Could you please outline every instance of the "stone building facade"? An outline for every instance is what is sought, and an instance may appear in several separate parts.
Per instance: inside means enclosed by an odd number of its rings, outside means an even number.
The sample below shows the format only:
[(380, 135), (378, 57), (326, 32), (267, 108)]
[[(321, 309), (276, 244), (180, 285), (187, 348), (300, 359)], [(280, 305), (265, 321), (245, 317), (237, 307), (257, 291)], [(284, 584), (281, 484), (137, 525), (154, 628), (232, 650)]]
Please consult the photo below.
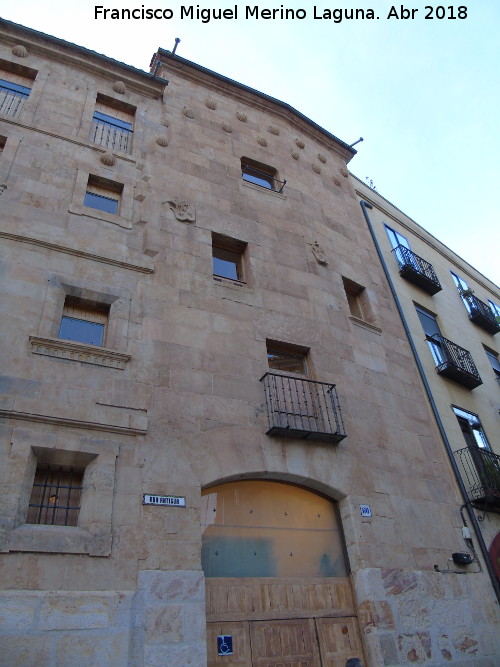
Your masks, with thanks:
[[(356, 151), (287, 105), (159, 49), (147, 73), (68, 43), (4, 21), (0, 22), (0, 157), (2, 266), (1, 539), (0, 663), (5, 665), (194, 666), (226, 664), (255, 665), (282, 658), (282, 664), (339, 665), (356, 656), (369, 666), (412, 664), (496, 665), (500, 653), (497, 602), (474, 531), (464, 540), (460, 493), (426, 398), (408, 340), (359, 205), (355, 182), (346, 169)], [(470, 552), (471, 543), (478, 556), (469, 566), (449, 562), (453, 552)]]

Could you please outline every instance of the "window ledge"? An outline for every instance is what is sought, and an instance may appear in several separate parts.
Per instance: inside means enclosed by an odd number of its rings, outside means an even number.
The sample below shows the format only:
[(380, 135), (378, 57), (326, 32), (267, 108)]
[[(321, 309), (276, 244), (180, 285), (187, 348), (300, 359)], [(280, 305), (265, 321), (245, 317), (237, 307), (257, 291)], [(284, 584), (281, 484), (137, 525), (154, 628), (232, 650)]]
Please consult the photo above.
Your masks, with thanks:
[(71, 360), (123, 370), (126, 364), (132, 356), (113, 350), (88, 344), (54, 338), (41, 337), (37, 336), (30, 336), (29, 338), (32, 348), (33, 353), (59, 358)]
[(382, 329), (366, 321), (351, 315), (349, 318), (354, 324), (361, 327), (376, 333), (380, 335), (381, 333), (382, 335)]
[(86, 216), (92, 218), (105, 221), (116, 225), (126, 229), (132, 229), (132, 225), (131, 221), (117, 214), (108, 213), (88, 206), (72, 204), (68, 207), (68, 212), (78, 215)]
[(264, 192), (268, 194), (283, 200), (287, 199), (286, 195), (283, 194), (276, 191), (247, 181), (241, 180), (241, 184), (245, 187), (261, 192)]
[(214, 274), (213, 279), (215, 284), (220, 285), (227, 287), (233, 288), (239, 291), (252, 291), (248, 286), (246, 282), (229, 279), (225, 278), (221, 276), (215, 276)]
[(110, 556), (110, 529), (102, 539), (81, 527), (30, 524), (23, 524), (5, 534), (5, 541), (0, 550), (5, 553), (11, 551), (23, 551), (49, 553), (87, 554), (95, 556)]

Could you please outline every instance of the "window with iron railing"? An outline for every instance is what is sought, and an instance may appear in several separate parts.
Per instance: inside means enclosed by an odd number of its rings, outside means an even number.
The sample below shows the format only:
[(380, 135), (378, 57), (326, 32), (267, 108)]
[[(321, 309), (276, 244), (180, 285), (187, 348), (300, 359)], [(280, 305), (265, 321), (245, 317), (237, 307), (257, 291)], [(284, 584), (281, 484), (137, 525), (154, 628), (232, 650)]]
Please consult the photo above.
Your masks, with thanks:
[(428, 293), (432, 295), (440, 291), (442, 288), (432, 265), (424, 259), (411, 250), (408, 240), (398, 232), (386, 225), (385, 226), (387, 234), (393, 248), (393, 252), (398, 264), (401, 276), (411, 282), (417, 285)]
[(241, 162), (242, 180), (276, 192), (281, 193), (287, 181), (282, 181), (278, 179), (278, 174), (276, 169), (267, 165), (255, 161), (248, 158), (241, 158)]
[[(469, 287), (466, 281), (451, 271), (452, 276), (469, 316), (470, 320), (491, 334), (494, 335), (500, 331), (500, 318), (497, 318), (494, 308), (479, 299)], [(494, 306), (493, 302), (488, 302)]]
[(29, 96), (31, 90), (29, 87), (12, 82), (4, 79), (0, 79), (0, 114), (17, 118), (21, 114), (25, 101)]
[(37, 465), (28, 511), (26, 523), (37, 524), (44, 524), (64, 526), (77, 526), (83, 477), (83, 470), (45, 465)]
[(132, 123), (124, 121), (107, 114), (96, 111), (93, 116), (92, 131), (92, 138), (93, 143), (106, 147), (114, 151), (129, 153), (131, 148), (132, 131)]

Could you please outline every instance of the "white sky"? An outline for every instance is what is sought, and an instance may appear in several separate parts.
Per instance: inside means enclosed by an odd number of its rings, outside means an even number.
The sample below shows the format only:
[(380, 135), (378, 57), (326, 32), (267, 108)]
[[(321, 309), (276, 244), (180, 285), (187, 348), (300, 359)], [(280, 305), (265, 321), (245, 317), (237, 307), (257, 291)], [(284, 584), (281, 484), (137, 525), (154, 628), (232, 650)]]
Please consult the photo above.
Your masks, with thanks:
[[(386, 19), (392, 3), (385, 0), (340, 0), (316, 3), (320, 13), (330, 8), (373, 8), (380, 20), (314, 20), (312, 0), (261, 0), (259, 8), (303, 8), (308, 12), (305, 20), (245, 20), (244, 7), (256, 3), (222, 0), (199, 0), (200, 8), (238, 7), (238, 20), (204, 22), (180, 18), (179, 0), (0, 0), (0, 17), (84, 46), (146, 71), (157, 47), (173, 49), (175, 36), (181, 38), (177, 54), (286, 102), (347, 143), (365, 137), (349, 167), (361, 180), (372, 179), (379, 192), (493, 281), (500, 285), (499, 223), (500, 199), (498, 184), (500, 85), (500, 2), (496, 0), (457, 0), (454, 15), (463, 1), (467, 7), (467, 19), (424, 19), (430, 0), (407, 0), (403, 5), (420, 9), (413, 20)], [(94, 5), (110, 8), (172, 8), (173, 20), (95, 20)], [(452, 0), (442, 3), (448, 15)]]

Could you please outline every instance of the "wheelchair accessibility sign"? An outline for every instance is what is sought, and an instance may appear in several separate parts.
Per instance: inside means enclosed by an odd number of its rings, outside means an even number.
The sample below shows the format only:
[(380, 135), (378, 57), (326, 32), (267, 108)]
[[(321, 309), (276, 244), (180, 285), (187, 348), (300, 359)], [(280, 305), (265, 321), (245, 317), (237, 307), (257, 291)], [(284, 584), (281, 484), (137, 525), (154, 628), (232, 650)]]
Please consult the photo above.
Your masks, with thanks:
[(222, 635), (217, 637), (217, 647), (219, 656), (226, 655), (233, 655), (233, 649), (232, 636), (228, 635)]

